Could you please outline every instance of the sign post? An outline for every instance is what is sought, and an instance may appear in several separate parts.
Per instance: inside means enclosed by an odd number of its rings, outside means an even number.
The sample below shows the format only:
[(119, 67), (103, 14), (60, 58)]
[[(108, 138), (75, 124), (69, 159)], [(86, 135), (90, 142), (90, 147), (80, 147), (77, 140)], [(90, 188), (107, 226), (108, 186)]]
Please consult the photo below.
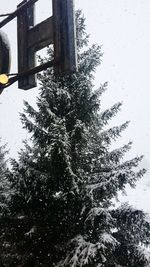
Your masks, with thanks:
[(75, 21), (74, 8), (74, 1), (70, 0), (53, 0), (53, 29), (54, 41), (53, 39), (54, 45), (54, 57), (59, 63), (55, 68), (55, 73), (60, 75), (63, 74), (67, 74), (71, 73), (75, 71), (77, 67), (76, 43)]
[[(34, 52), (32, 46), (30, 49), (28, 46), (28, 41), (29, 31), (34, 25), (34, 5), (31, 6), (25, 9), (20, 13), (18, 14), (17, 19), (17, 31), (18, 51), (18, 73), (21, 73), (26, 71), (27, 70), (35, 67), (35, 57)], [(32, 88), (36, 86), (36, 79), (35, 75), (30, 75), (28, 76), (23, 78), (18, 81), (18, 87), (21, 89), (28, 89)], [(17, 8), (21, 7), (28, 0), (24, 0), (21, 4), (17, 6)]]

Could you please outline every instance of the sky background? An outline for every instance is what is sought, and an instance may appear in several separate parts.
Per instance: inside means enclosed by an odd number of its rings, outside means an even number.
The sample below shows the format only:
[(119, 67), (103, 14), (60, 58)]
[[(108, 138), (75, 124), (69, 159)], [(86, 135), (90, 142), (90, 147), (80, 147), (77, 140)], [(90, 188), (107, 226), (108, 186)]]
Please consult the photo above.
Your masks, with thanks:
[[(148, 171), (144, 178), (137, 184), (136, 190), (127, 189), (128, 194), (127, 197), (120, 197), (121, 201), (130, 201), (131, 204), (150, 212), (150, 147), (150, 58), (150, 0), (95, 0), (91, 1), (83, 0), (75, 0), (75, 5), (76, 9), (82, 9), (86, 20), (87, 31), (90, 35), (90, 44), (96, 43), (102, 46), (103, 58), (101, 65), (95, 74), (95, 87), (98, 87), (102, 82), (108, 81), (108, 89), (102, 100), (102, 109), (107, 108), (119, 101), (123, 102), (122, 110), (115, 119), (110, 124), (117, 125), (127, 120), (131, 121), (128, 128), (117, 143), (117, 146), (122, 145), (131, 140), (133, 143), (132, 151), (126, 156), (129, 158), (142, 154), (145, 156), (142, 165), (148, 169)], [(18, 90), (17, 83), (12, 86), (7, 88), (0, 97), (0, 132), (3, 142), (7, 142), (11, 157), (17, 157), (17, 152), (22, 145), (22, 140), (29, 137), (28, 133), (23, 129), (19, 119), (19, 114), (23, 108), (23, 99), (27, 100), (33, 105), (35, 105), (37, 92), (37, 87), (28, 91)], [(11, 46), (12, 62), (11, 72), (17, 72), (17, 47), (16, 24), (16, 19), (15, 19), (2, 29), (8, 35)], [(51, 0), (39, 0), (36, 6), (36, 22), (40, 22), (51, 15)], [(9, 0), (9, 6), (7, 1), (3, 1), (0, 13), (6, 13), (14, 11), (21, 0)]]

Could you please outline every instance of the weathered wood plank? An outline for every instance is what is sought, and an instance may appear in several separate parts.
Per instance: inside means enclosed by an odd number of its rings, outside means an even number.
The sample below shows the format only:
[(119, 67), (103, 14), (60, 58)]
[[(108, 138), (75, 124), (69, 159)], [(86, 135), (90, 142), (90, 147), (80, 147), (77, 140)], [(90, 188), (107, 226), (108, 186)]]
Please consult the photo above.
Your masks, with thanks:
[[(17, 25), (18, 45), (18, 72), (21, 73), (27, 71), (27, 70), (35, 67), (35, 56), (32, 48), (28, 50), (28, 32), (29, 28), (34, 26), (34, 7), (33, 5), (19, 13), (17, 17)], [(30, 76), (23, 78), (18, 81), (18, 88), (26, 90), (34, 87), (37, 85), (36, 80), (36, 76), (34, 75), (30, 75)], [(28, 1), (24, 0), (18, 7), (18, 8), (22, 5)]]
[(34, 28), (29, 29), (28, 34), (28, 48), (29, 48), (33, 47), (35, 51), (37, 51), (51, 44), (53, 44), (54, 40), (53, 39), (53, 17), (49, 17), (49, 18), (40, 23), (33, 27)]
[(74, 0), (53, 0), (53, 23), (54, 31), (53, 29), (54, 35), (54, 56), (55, 60), (60, 61), (59, 65), (55, 69), (55, 73), (58, 74), (67, 74), (73, 72), (77, 70), (77, 63), (76, 42), (76, 32), (75, 27), (74, 6)]

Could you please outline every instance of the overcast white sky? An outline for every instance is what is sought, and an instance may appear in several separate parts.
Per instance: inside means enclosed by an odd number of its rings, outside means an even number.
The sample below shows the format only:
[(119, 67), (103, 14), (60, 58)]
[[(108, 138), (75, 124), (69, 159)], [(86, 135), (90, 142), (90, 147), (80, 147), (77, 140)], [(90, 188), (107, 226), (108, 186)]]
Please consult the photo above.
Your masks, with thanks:
[[(108, 81), (109, 83), (109, 88), (103, 99), (103, 108), (106, 108), (119, 101), (123, 101), (124, 105), (122, 111), (113, 122), (116, 125), (127, 120), (131, 121), (129, 128), (117, 144), (123, 144), (131, 140), (134, 142), (132, 150), (128, 157), (145, 154), (144, 166), (150, 167), (150, 108), (149, 104), (150, 100), (150, 10), (150, 0), (95, 0), (91, 1), (85, 0), (75, 0), (75, 7), (82, 9), (86, 19), (87, 30), (90, 35), (90, 42), (102, 45), (102, 50), (104, 54), (102, 63), (95, 75), (95, 86), (99, 86), (99, 84)], [(36, 88), (25, 92), (17, 89), (17, 83), (5, 90), (0, 97), (0, 134), (4, 142), (8, 142), (8, 146), (10, 149), (10, 156), (17, 157), (17, 151), (21, 145), (22, 139), (28, 138), (28, 134), (23, 130), (19, 118), (19, 114), (22, 110), (23, 106), (22, 100), (25, 99), (34, 104), (37, 92)], [(132, 203), (150, 212), (150, 172), (144, 178), (138, 185), (136, 191), (128, 190), (128, 197), (124, 200), (130, 199)], [(11, 72), (16, 72), (17, 45), (16, 30), (16, 19), (2, 29), (7, 33), (10, 40), (12, 53), (12, 67)], [(51, 15), (51, 0), (39, 0), (36, 10), (36, 18), (38, 22)], [(9, 0), (9, 6), (7, 1), (3, 1), (0, 12), (3, 13), (14, 11), (16, 7), (21, 1), (19, 0)]]

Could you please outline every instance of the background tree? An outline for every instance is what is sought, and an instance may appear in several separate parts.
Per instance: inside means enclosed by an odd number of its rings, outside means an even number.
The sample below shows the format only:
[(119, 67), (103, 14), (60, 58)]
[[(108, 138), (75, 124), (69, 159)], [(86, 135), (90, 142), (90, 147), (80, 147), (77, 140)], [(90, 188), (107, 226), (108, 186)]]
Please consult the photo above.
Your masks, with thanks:
[(6, 155), (8, 152), (6, 149), (6, 145), (1, 145), (1, 138), (0, 140), (0, 214), (1, 214), (5, 213), (5, 209), (7, 209), (7, 204), (9, 197), (9, 184), (7, 178), (8, 170), (7, 166)]
[[(25, 102), (25, 109), (21, 117), (23, 125), (32, 135), (32, 144), (25, 143), (25, 148), (20, 151), (19, 161), (12, 160), (12, 171), (8, 178), (13, 192), (9, 206), (9, 211), (5, 225), (2, 224), (3, 241), (1, 261), (4, 266), (36, 266), (81, 267), (85, 266), (94, 267), (123, 267), (127, 266), (134, 267), (146, 267), (149, 263), (149, 256), (145, 252), (150, 242), (149, 230), (150, 225), (143, 211), (135, 210), (126, 204), (117, 209), (113, 205), (113, 199), (117, 198), (119, 191), (124, 191), (127, 184), (134, 187), (137, 180), (143, 176), (145, 169), (139, 170), (138, 166), (143, 157), (136, 157), (127, 161), (123, 161), (124, 155), (131, 149), (131, 142), (115, 150), (111, 150), (112, 141), (115, 141), (128, 126), (128, 121), (121, 125), (108, 128), (108, 122), (120, 111), (121, 103), (117, 103), (109, 109), (101, 112), (101, 96), (107, 87), (106, 83), (95, 90), (93, 85), (94, 73), (101, 60), (101, 48), (95, 45), (88, 47), (88, 36), (85, 30), (85, 20), (79, 10), (76, 14), (77, 26), (77, 45), (79, 65), (79, 71), (65, 77), (55, 77), (52, 68), (39, 75), (40, 85), (40, 92), (37, 101), (37, 109), (33, 108), (29, 103)], [(48, 48), (48, 58), (53, 58), (53, 50)]]

